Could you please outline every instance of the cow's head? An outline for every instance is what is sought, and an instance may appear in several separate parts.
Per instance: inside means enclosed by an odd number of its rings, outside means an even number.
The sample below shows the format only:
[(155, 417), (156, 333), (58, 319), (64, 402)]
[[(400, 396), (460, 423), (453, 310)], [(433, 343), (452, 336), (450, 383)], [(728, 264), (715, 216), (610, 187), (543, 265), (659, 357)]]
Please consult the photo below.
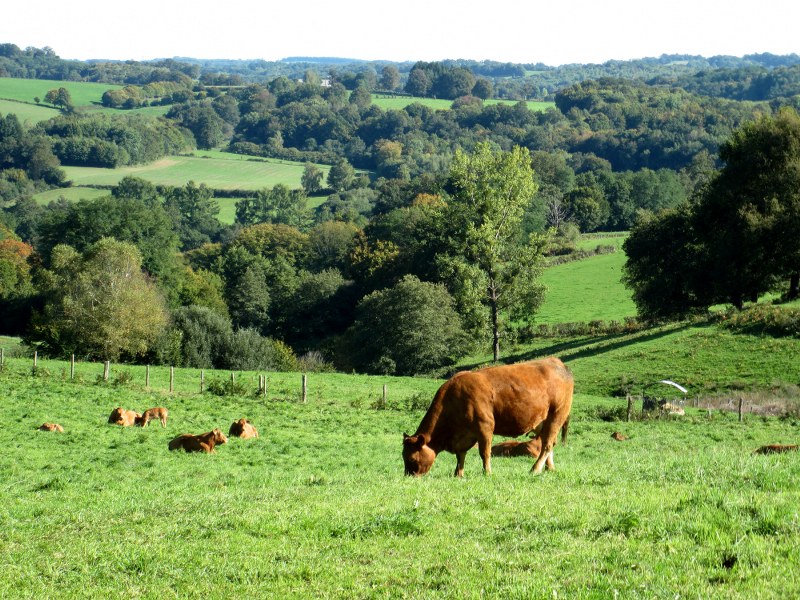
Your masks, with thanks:
[(403, 446), (403, 457), (406, 475), (421, 476), (428, 472), (433, 464), (436, 457), (435, 451), (428, 446), (426, 437), (422, 435), (409, 436), (404, 433)]
[(212, 433), (213, 433), (213, 437), (215, 444), (223, 444), (227, 443), (228, 439), (222, 432), (219, 428), (215, 428)]

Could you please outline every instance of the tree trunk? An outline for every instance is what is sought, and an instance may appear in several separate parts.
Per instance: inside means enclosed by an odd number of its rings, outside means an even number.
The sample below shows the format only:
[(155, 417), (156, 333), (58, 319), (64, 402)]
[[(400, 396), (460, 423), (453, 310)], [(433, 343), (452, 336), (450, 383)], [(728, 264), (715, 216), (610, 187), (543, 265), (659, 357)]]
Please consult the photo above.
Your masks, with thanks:
[(500, 350), (499, 320), (497, 298), (497, 290), (492, 286), (489, 291), (490, 295), (490, 303), (492, 324), (493, 342), (493, 361), (498, 362)]
[(791, 274), (790, 279), (789, 291), (788, 295), (788, 299), (792, 300), (797, 299), (800, 295), (800, 271), (796, 271)]

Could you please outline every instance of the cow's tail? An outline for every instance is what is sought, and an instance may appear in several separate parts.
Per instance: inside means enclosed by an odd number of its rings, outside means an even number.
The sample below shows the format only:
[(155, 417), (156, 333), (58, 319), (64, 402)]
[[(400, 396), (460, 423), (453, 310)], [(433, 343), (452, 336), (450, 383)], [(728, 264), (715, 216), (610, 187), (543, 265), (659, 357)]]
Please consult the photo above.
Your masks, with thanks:
[(563, 424), (561, 430), (561, 440), (564, 445), (566, 445), (567, 441), (567, 437), (569, 425), (569, 415)]

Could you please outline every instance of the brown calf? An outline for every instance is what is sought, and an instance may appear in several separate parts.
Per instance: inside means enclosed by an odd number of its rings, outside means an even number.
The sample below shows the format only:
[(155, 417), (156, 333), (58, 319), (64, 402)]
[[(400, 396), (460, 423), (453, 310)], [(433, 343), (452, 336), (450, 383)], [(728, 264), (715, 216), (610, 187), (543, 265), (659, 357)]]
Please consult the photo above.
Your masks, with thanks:
[(752, 453), (757, 454), (766, 454), (781, 453), (793, 451), (797, 451), (799, 447), (798, 445), (791, 445), (773, 444), (763, 446), (757, 449)]
[(248, 419), (242, 418), (237, 421), (233, 422), (229, 430), (229, 436), (247, 439), (248, 438), (255, 438), (259, 437), (259, 433), (255, 427)]
[(215, 445), (219, 444), (223, 444), (227, 442), (227, 437), (222, 433), (220, 429), (216, 428), (213, 430), (199, 435), (183, 434), (170, 441), (168, 445), (169, 450), (174, 450), (183, 449), (187, 452), (200, 452), (211, 453), (215, 452)]
[(117, 406), (112, 412), (107, 422), (123, 426), (133, 426), (141, 416), (140, 414), (132, 410), (127, 410)]
[(163, 407), (156, 407), (146, 410), (140, 417), (136, 419), (136, 424), (142, 427), (146, 427), (150, 421), (156, 419), (160, 420), (162, 427), (166, 427), (168, 416), (168, 410)]
[(48, 431), (63, 432), (64, 430), (60, 424), (47, 422), (42, 424), (37, 430), (44, 431)]
[(508, 457), (517, 456), (527, 456), (538, 457), (541, 451), (541, 437), (536, 437), (526, 442), (511, 440), (492, 446), (492, 456), (504, 456)]

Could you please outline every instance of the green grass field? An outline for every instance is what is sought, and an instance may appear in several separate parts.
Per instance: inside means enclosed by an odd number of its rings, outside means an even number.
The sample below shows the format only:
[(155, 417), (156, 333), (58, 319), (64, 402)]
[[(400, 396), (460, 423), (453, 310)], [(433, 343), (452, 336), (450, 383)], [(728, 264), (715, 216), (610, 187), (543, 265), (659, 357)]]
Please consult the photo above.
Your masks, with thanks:
[[(190, 156), (170, 156), (150, 164), (110, 169), (83, 167), (64, 167), (68, 179), (78, 186), (85, 185), (115, 185), (126, 176), (140, 177), (158, 185), (182, 186), (191, 180), (198, 184), (203, 183), (214, 189), (237, 190), (256, 190), (282, 183), (294, 188), (300, 187), (304, 163), (285, 161), (273, 159), (255, 159), (229, 153), (215, 152), (204, 152)], [(326, 178), (330, 166), (319, 165)]]
[(110, 191), (105, 189), (101, 189), (84, 187), (72, 187), (68, 188), (60, 188), (49, 190), (35, 194), (34, 199), (40, 204), (45, 205), (57, 200), (62, 196), (68, 200), (74, 202), (85, 199), (90, 200), (109, 195)]
[[(148, 116), (164, 116), (171, 107), (167, 106), (146, 107), (123, 111), (116, 109), (103, 107), (100, 103), (104, 92), (109, 90), (124, 87), (120, 85), (88, 82), (79, 82), (10, 78), (0, 78), (0, 114), (15, 112), (21, 120), (32, 124), (49, 119), (59, 114), (58, 110), (43, 104), (45, 95), (50, 89), (65, 87), (69, 92), (76, 110), (83, 112), (102, 112), (112, 114), (142, 114)], [(38, 96), (42, 104), (38, 106), (34, 100)]]
[[(452, 107), (453, 100), (411, 97), (407, 96), (392, 96), (384, 94), (372, 94), (372, 103), (384, 110), (400, 110), (413, 103), (419, 103), (435, 110), (448, 110)], [(526, 104), (530, 110), (540, 112), (556, 106), (554, 102), (529, 101)], [(516, 101), (492, 99), (484, 101), (486, 105), (498, 104), (499, 103), (513, 105), (517, 103)]]
[[(4, 116), (8, 114), (15, 114), (21, 123), (30, 126), (58, 115), (59, 110), (42, 105), (30, 103), (0, 99), (0, 116)], [(0, 78), (1, 83), (3, 78)]]
[(73, 103), (76, 107), (87, 106), (100, 103), (103, 94), (106, 90), (122, 88), (124, 86), (101, 83), (59, 81), (1, 77), (0, 82), (0, 98), (34, 103), (34, 98), (38, 96), (43, 103), (45, 96), (49, 90), (64, 87), (69, 91)]
[[(468, 453), (464, 480), (452, 479), (455, 456), (442, 452), (429, 475), (415, 480), (402, 476), (401, 432), (415, 430), (439, 381), (420, 378), (371, 378), (349, 375), (310, 375), (308, 403), (298, 403), (300, 374), (269, 374), (269, 397), (216, 397), (196, 393), (198, 371), (176, 370), (176, 393), (165, 393), (167, 369), (153, 370), (152, 391), (142, 389), (142, 368), (124, 367), (135, 379), (127, 385), (94, 384), (101, 365), (79, 363), (77, 383), (63, 380), (67, 364), (44, 360), (33, 377), (28, 360), (10, 359), (0, 377), (4, 419), (0, 434), (5, 453), (0, 468), (3, 569), (0, 573), (0, 597), (47, 598), (220, 598), (228, 596), (274, 598), (676, 598), (789, 598), (800, 594), (800, 523), (798, 519), (800, 455), (757, 456), (751, 451), (764, 443), (797, 443), (798, 427), (793, 420), (750, 416), (738, 424), (735, 414), (687, 408), (687, 417), (611, 423), (598, 418), (621, 402), (579, 393), (574, 400), (569, 444), (556, 446), (556, 472), (532, 477), (529, 459), (494, 458), (492, 477), (483, 477), (477, 451)], [(241, 416), (249, 418), (262, 432), (257, 440), (232, 439), (211, 455), (170, 453), (166, 443), (179, 433), (224, 429)], [(107, 416), (116, 405), (139, 410), (159, 405), (170, 408), (168, 427), (124, 428), (107, 424)], [(64, 425), (62, 434), (35, 431), (46, 420)], [(375, 409), (383, 383), (388, 385), (388, 408)], [(579, 388), (583, 377), (577, 358), (571, 362)], [(630, 437), (623, 443), (609, 439), (613, 430)], [(239, 374), (254, 388), (255, 374)]]
[[(544, 303), (537, 315), (535, 322), (549, 324), (571, 322), (586, 322), (596, 320), (622, 320), (626, 317), (636, 315), (636, 309), (631, 297), (631, 292), (620, 282), (625, 256), (623, 252), (619, 251), (614, 253), (600, 255), (581, 260), (547, 268), (540, 279), (548, 288)], [(612, 244), (605, 240), (592, 240), (591, 248), (599, 243)]]

